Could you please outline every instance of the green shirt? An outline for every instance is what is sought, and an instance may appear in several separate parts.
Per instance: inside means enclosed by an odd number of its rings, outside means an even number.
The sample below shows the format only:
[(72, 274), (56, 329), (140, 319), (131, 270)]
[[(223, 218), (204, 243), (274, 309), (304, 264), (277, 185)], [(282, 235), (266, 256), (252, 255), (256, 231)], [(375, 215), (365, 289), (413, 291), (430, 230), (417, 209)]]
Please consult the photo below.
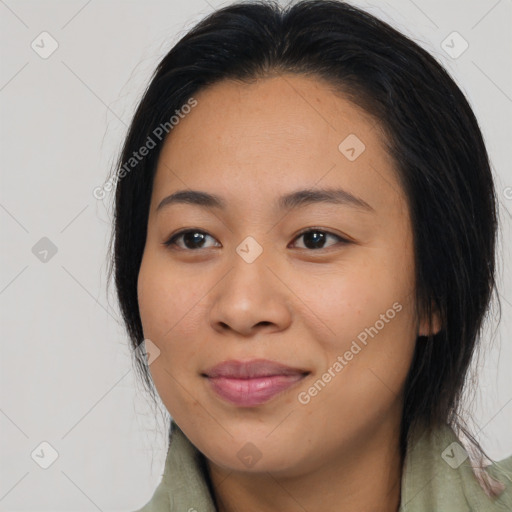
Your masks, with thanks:
[[(499, 497), (492, 500), (486, 495), (475, 476), (470, 466), (470, 460), (452, 428), (447, 425), (433, 432), (418, 427), (410, 434), (402, 475), (400, 512), (512, 512), (512, 456), (486, 467), (488, 474), (505, 484), (506, 488)], [(216, 512), (214, 502), (209, 490), (204, 456), (191, 443), (174, 421), (172, 421), (171, 438), (162, 479), (150, 501), (135, 512)]]

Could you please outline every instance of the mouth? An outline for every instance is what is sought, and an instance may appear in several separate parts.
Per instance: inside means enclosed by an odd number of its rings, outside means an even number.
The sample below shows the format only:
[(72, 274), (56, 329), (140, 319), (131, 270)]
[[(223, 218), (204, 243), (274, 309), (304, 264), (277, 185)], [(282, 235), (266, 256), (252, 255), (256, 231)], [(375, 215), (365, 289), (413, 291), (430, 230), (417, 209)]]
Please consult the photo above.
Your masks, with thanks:
[(259, 359), (244, 362), (232, 360), (224, 362), (213, 367), (201, 374), (208, 381), (210, 388), (221, 398), (238, 407), (253, 407), (264, 404), (276, 396), (289, 389), (307, 376), (310, 372), (306, 370), (287, 366), (268, 360)]

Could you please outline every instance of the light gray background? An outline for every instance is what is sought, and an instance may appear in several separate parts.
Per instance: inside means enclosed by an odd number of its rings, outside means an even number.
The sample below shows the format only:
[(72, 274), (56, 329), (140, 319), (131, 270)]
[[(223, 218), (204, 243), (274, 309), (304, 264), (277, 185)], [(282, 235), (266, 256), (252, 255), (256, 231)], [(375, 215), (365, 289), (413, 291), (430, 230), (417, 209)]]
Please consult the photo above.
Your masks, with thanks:
[[(113, 295), (106, 293), (105, 255), (111, 222), (110, 195), (102, 202), (93, 198), (92, 189), (103, 184), (137, 102), (158, 61), (187, 29), (214, 9), (226, 4), (214, 0), (134, 1), (0, 1), (2, 36), (0, 82), (2, 179), (0, 201), (0, 218), (2, 249), (0, 292), (2, 328), (0, 411), (1, 452), (0, 509), (8, 511), (133, 510), (147, 502), (159, 481), (165, 457), (166, 442), (163, 421), (147, 405), (132, 369), (129, 350)], [(511, 144), (512, 120), (511, 34), (512, 0), (428, 1), (395, 0), (390, 2), (353, 2), (394, 25), (436, 56), (448, 69), (466, 93), (482, 126), (496, 175), (503, 235), (500, 242), (499, 283), (503, 307), (502, 324), (488, 324), (485, 340), (496, 339), (480, 360), (479, 396), (474, 408), (475, 432), (491, 456), (498, 459), (512, 454), (511, 314), (510, 233), (512, 205)], [(60, 456), (45, 471), (30, 456), (43, 440), (51, 444)], [(470, 44), (463, 54), (452, 59), (441, 44), (455, 30)], [(50, 238), (58, 252), (43, 263), (31, 250), (42, 237)], [(43, 30), (58, 42), (58, 49), (45, 60), (30, 47), (33, 41), (48, 49), (50, 40), (40, 41)], [(462, 40), (451, 38), (452, 53), (462, 50)]]

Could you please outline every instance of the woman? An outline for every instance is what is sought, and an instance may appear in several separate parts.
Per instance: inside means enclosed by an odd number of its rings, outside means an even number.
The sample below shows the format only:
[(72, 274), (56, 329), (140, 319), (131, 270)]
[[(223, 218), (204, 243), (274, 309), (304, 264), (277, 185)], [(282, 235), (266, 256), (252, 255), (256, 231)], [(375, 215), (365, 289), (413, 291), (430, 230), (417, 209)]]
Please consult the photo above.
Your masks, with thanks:
[(117, 168), (112, 269), (123, 314), (141, 375), (151, 391), (153, 382), (172, 419), (169, 448), (163, 478), (150, 502), (140, 511), (332, 511), (421, 511), (512, 510), (512, 457), (483, 469), (483, 455), (469, 457), (456, 432), (466, 432), (458, 412), (462, 387), (495, 286), (496, 197), (488, 157), (476, 119), (463, 94), (441, 66), (419, 46), (373, 16), (340, 1), (314, 0), (283, 8), (272, 2), (238, 3), (216, 11), (186, 34), (161, 61), (132, 121)]

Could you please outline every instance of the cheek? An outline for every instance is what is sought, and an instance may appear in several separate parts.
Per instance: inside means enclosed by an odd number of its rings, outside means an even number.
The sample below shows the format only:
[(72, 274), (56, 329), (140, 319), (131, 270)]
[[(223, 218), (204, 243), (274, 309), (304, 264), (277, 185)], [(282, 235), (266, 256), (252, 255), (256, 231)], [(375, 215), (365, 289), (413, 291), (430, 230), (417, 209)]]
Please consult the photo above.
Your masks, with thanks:
[(316, 350), (321, 356), (318, 374), (300, 390), (299, 402), (305, 405), (301, 412), (312, 419), (328, 415), (332, 421), (332, 437), (340, 436), (340, 425), (348, 438), (369, 426), (377, 425), (388, 417), (391, 410), (396, 410), (411, 362), (415, 344), (414, 323), (410, 321), (414, 311), (407, 286), (389, 282), (388, 277), (380, 276), (380, 280), (376, 280), (377, 275), (369, 272), (360, 277), (352, 274), (324, 288), (324, 292), (315, 296), (317, 307), (315, 313), (329, 326), (318, 329), (310, 328), (316, 343)]
[[(144, 254), (139, 272), (137, 289), (140, 316), (145, 338), (149, 338), (160, 350), (161, 363), (182, 380), (190, 377), (191, 366), (203, 349), (204, 338), (199, 332), (204, 331), (205, 303), (204, 298), (211, 284), (205, 281), (209, 276), (196, 272), (185, 272), (178, 265), (173, 265), (165, 255), (149, 249)], [(161, 365), (151, 365), (152, 372)]]
[(157, 344), (165, 346), (170, 343), (177, 332), (181, 331), (186, 327), (188, 318), (196, 303), (201, 299), (196, 287), (191, 286), (190, 277), (186, 278), (179, 270), (171, 266), (168, 259), (148, 249), (144, 254), (139, 272), (137, 289), (140, 315), (145, 337), (155, 340)]
[(387, 251), (364, 258), (358, 255), (357, 261), (327, 273), (301, 280), (297, 293), (308, 307), (303, 311), (312, 310), (314, 314), (309, 313), (303, 318), (310, 318), (309, 328), (322, 355), (322, 365), (327, 369), (332, 368), (341, 356), (343, 369), (338, 365), (336, 383), (331, 388), (333, 395), (348, 394), (359, 397), (367, 393), (369, 401), (378, 387), (386, 386), (395, 393), (400, 391), (411, 363), (416, 337), (412, 268), (406, 252), (399, 258), (387, 257)]
[(165, 312), (169, 306), (168, 302), (170, 297), (166, 290), (167, 286), (161, 281), (165, 281), (166, 275), (162, 276), (162, 273), (153, 258), (146, 251), (143, 256), (138, 277), (137, 289), (139, 310), (145, 338), (148, 338), (155, 342), (160, 347), (161, 343), (158, 343), (161, 337), (161, 332), (166, 328), (162, 324), (165, 320)]
[[(320, 327), (328, 336), (321, 339), (338, 348), (343, 341), (351, 340), (378, 322), (377, 327), (384, 333), (383, 324), (388, 332), (391, 324), (411, 327), (409, 322), (412, 312), (412, 306), (408, 303), (412, 295), (412, 284), (410, 275), (399, 262), (393, 266), (385, 265), (383, 258), (376, 257), (371, 259), (358, 255), (357, 262), (346, 262), (338, 268), (330, 268), (326, 273), (303, 272), (300, 279), (295, 279), (294, 293), (301, 299), (305, 306), (304, 312), (310, 311), (306, 316), (315, 322), (317, 332)], [(382, 325), (381, 314), (385, 317)], [(312, 323), (310, 329), (315, 329)]]
[[(141, 263), (137, 288), (140, 315), (145, 339), (151, 340), (160, 350), (158, 357), (154, 360), (149, 369), (156, 389), (166, 407), (172, 415), (179, 417), (195, 405), (195, 401), (183, 390), (188, 388), (188, 380), (194, 375), (190, 363), (198, 352), (194, 342), (195, 338), (185, 333), (190, 311), (199, 298), (194, 300), (190, 285), (182, 287), (179, 277), (166, 263), (150, 252), (146, 252)], [(187, 336), (187, 343), (179, 342)]]
[[(186, 349), (188, 345), (173, 342), (176, 338), (176, 334), (182, 326), (184, 320), (179, 321), (185, 314), (186, 301), (182, 294), (169, 268), (152, 255), (150, 251), (146, 251), (143, 257), (139, 273), (137, 286), (139, 310), (145, 339), (150, 339), (160, 350), (159, 356), (150, 367), (151, 373), (157, 389), (161, 392), (159, 383), (167, 380), (169, 385), (175, 372), (173, 365), (179, 365), (179, 361), (187, 357)], [(165, 372), (169, 372), (169, 377), (164, 376)]]

